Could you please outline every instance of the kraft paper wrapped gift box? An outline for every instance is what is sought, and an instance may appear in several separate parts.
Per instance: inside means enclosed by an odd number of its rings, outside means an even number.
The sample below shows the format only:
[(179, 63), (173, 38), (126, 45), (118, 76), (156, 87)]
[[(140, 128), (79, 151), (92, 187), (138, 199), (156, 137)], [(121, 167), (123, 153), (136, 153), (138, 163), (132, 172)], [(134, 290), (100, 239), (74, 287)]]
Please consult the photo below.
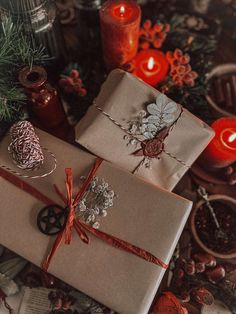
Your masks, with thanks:
[[(76, 141), (94, 154), (123, 168), (141, 177), (150, 182), (158, 185), (168, 190), (172, 190), (181, 178), (201, 153), (213, 137), (214, 133), (204, 122), (200, 120), (185, 109), (181, 112), (181, 106), (175, 103), (153, 88), (131, 74), (120, 70), (114, 70), (108, 77), (94, 103), (76, 127)], [(139, 140), (143, 141), (145, 139), (144, 134), (138, 135), (138, 142), (138, 146), (134, 145), (126, 145), (129, 141), (127, 137), (133, 138), (125, 131), (130, 131), (130, 122), (137, 118), (147, 105), (154, 102), (154, 108), (150, 110), (153, 115), (147, 119), (158, 119), (158, 124), (162, 113), (160, 113), (160, 106), (164, 105), (166, 114), (164, 121), (169, 127), (172, 123), (168, 121), (176, 106), (176, 111), (173, 117), (177, 119), (164, 141), (164, 149), (158, 158), (151, 158), (151, 167), (148, 168), (144, 166), (145, 161), (144, 157), (136, 153), (138, 148), (141, 148)], [(151, 123), (147, 126), (155, 131), (156, 126)], [(158, 103), (159, 109), (156, 106), (155, 101)], [(149, 146), (153, 152), (153, 145)], [(159, 110), (158, 116), (154, 115)], [(138, 128), (136, 123), (133, 127)]]
[[(89, 233), (90, 244), (83, 243), (73, 229), (72, 234), (72, 241), (70, 245), (62, 244), (53, 258), (48, 271), (59, 278), (112, 309), (120, 313), (131, 314), (142, 314), (147, 313), (165, 271), (163, 268), (109, 245)], [(100, 220), (101, 225), (100, 230), (136, 245), (148, 251), (166, 263), (169, 262), (191, 209), (191, 202), (147, 183), (109, 163), (104, 161), (95, 175), (106, 180), (117, 195), (114, 201), (114, 206), (108, 209), (108, 215)], [(40, 266), (56, 238), (44, 235), (38, 230), (36, 222), (38, 213), (45, 205), (31, 195), (15, 186), (0, 176), (0, 196), (1, 200), (0, 217), (0, 243), (35, 264)], [(87, 175), (94, 163), (95, 157), (42, 131), (37, 130), (42, 146), (47, 148), (55, 154), (58, 162), (58, 166), (55, 172), (48, 177), (41, 179), (23, 179), (28, 183), (50, 198), (57, 204), (62, 204), (52, 185), (56, 183), (60, 190), (65, 192), (65, 167), (72, 167), (74, 175), (74, 189), (77, 190), (80, 176)], [(7, 151), (9, 140), (8, 135), (0, 144), (0, 164), (16, 169)]]

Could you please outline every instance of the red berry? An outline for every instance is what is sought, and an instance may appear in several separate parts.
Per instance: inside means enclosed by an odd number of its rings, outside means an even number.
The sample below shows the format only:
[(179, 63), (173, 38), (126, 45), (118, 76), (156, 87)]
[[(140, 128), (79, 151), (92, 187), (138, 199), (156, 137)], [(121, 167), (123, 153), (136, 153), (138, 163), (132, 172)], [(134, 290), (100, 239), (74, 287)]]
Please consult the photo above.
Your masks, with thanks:
[(79, 77), (79, 73), (78, 70), (74, 69), (73, 69), (70, 74), (71, 77), (74, 78), (78, 78)]
[(167, 50), (166, 57), (169, 63), (171, 63), (174, 58), (173, 53), (174, 52), (168, 51)]
[(176, 48), (174, 52), (174, 57), (179, 60), (183, 55), (182, 51), (180, 49)]
[(155, 32), (159, 33), (160, 32), (163, 30), (163, 25), (161, 24), (155, 24), (153, 28)]
[(147, 20), (143, 23), (143, 27), (145, 30), (149, 30), (150, 29), (152, 25), (151, 20)]
[(156, 39), (153, 44), (155, 48), (160, 48), (162, 45), (162, 41), (158, 39)]
[(198, 73), (194, 71), (190, 72), (192, 73), (192, 76), (195, 80), (198, 76)]
[(147, 49), (151, 46), (150, 45), (148, 41), (144, 41), (140, 43), (140, 48), (143, 49)]
[(184, 74), (185, 72), (185, 67), (181, 65), (180, 64), (177, 68), (176, 66), (176, 70), (178, 74)]
[(81, 96), (86, 96), (87, 92), (88, 91), (84, 88), (81, 88), (80, 93)]

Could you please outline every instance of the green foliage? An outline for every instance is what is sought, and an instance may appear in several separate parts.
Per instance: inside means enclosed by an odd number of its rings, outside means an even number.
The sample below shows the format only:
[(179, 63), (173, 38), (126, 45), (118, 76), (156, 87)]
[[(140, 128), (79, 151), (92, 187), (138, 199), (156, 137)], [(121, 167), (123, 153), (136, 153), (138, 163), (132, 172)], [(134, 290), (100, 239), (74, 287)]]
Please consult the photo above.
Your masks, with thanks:
[(42, 64), (49, 60), (48, 56), (46, 55), (43, 47), (37, 47), (33, 38), (26, 35), (23, 31), (22, 25), (18, 23), (14, 24), (7, 17), (2, 23), (0, 38), (0, 115), (0, 120), (9, 121), (13, 121), (21, 117), (23, 110), (23, 104), (27, 101), (23, 91), (19, 86), (17, 82), (17, 74), (20, 68), (27, 65), (31, 67), (34, 64)]

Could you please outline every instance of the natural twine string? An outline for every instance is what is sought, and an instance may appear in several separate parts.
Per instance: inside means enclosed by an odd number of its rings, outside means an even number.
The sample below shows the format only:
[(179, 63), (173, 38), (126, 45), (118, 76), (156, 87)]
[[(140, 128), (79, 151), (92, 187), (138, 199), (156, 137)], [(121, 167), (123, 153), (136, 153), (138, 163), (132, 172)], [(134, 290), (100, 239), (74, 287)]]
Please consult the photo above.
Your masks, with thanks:
[[(97, 105), (95, 99), (93, 103), (97, 110), (98, 110), (111, 121), (126, 133), (139, 142), (142, 143), (142, 141), (136, 137), (127, 129), (119, 123), (106, 112), (103, 109)], [(168, 152), (164, 149), (163, 148), (162, 152), (169, 156), (173, 159), (180, 163), (184, 166), (188, 168), (192, 168), (183, 161), (177, 157)], [(137, 172), (144, 163), (146, 158), (143, 158), (142, 160), (132, 173)], [(181, 106), (181, 111), (178, 117), (175, 122), (171, 128), (171, 130), (172, 130), (180, 119), (182, 115), (183, 111), (182, 107)]]
[(53, 173), (57, 166), (57, 161), (55, 155), (46, 148), (41, 147), (38, 136), (36, 134), (34, 128), (30, 122), (26, 121), (20, 121), (12, 126), (10, 130), (10, 136), (12, 141), (8, 147), (8, 151), (17, 167), (23, 170), (30, 171), (37, 170), (43, 166), (44, 162), (44, 156), (43, 151), (48, 152), (52, 158), (54, 162), (52, 169), (45, 173), (41, 175), (26, 175), (14, 170), (9, 167), (4, 165), (0, 165), (3, 168), (18, 176), (25, 178), (29, 178), (33, 179), (42, 178), (48, 176)]

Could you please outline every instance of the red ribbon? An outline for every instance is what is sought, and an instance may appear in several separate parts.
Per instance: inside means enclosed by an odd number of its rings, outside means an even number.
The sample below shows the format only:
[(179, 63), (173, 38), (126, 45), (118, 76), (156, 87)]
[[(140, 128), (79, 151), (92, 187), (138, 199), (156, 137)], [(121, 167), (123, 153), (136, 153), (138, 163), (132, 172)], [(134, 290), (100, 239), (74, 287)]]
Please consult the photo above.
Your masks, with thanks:
[[(79, 190), (74, 198), (72, 194), (73, 188), (73, 182), (72, 169), (70, 168), (65, 169), (66, 175), (66, 198), (54, 184), (54, 187), (57, 193), (65, 204), (69, 209), (69, 212), (65, 228), (58, 234), (51, 250), (47, 257), (42, 264), (43, 270), (47, 271), (54, 255), (64, 239), (65, 239), (65, 244), (70, 245), (72, 230), (74, 228), (83, 242), (89, 245), (89, 238), (86, 233), (87, 231), (110, 245), (137, 256), (147, 261), (155, 264), (167, 270), (168, 265), (150, 253), (138, 247), (118, 238), (96, 229), (80, 221), (75, 215), (75, 209), (78, 205), (102, 162), (103, 160), (97, 159), (86, 180), (83, 185)], [(1, 168), (0, 169), (0, 175), (13, 184), (34, 196), (48, 205), (52, 204), (53, 202), (36, 189), (12, 174)]]

